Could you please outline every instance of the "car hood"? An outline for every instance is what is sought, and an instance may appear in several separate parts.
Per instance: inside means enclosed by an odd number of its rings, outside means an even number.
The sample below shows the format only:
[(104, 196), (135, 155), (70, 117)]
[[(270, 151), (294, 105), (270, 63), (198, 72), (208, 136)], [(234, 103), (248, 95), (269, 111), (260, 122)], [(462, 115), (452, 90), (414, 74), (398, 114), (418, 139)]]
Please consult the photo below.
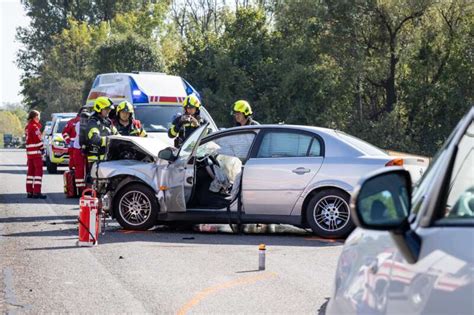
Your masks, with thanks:
[(149, 138), (158, 139), (162, 141), (163, 142), (168, 144), (168, 146), (174, 146), (174, 142), (173, 139), (168, 136), (167, 132), (147, 132), (147, 137)]
[(166, 142), (159, 138), (144, 137), (122, 136), (119, 135), (115, 136), (108, 136), (109, 142), (109, 147), (116, 147), (121, 144), (128, 144), (138, 148), (151, 157), (155, 160), (159, 159), (158, 158), (158, 152), (165, 148), (170, 146), (168, 142)]

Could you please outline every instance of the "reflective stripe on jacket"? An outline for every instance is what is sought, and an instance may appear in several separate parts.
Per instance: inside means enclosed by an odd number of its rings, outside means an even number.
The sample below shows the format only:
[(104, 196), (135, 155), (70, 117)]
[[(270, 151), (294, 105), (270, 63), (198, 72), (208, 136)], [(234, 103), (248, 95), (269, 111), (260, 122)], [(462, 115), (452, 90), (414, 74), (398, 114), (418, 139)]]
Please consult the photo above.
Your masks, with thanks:
[(95, 159), (103, 159), (106, 149), (106, 140), (107, 136), (113, 135), (117, 135), (117, 130), (113, 125), (110, 119), (101, 117), (96, 113), (89, 118), (87, 129), (87, 144), (86, 149), (88, 158), (89, 160), (89, 156), (95, 156)]
[(66, 143), (66, 144), (70, 145), (71, 144), (72, 145), (75, 140), (77, 134), (75, 128), (76, 124), (80, 121), (80, 117), (76, 116), (68, 121), (66, 125), (63, 130), (62, 135)]
[(41, 124), (34, 121), (35, 120), (30, 120), (25, 128), (26, 145), (26, 153), (28, 158), (41, 157), (42, 155), (42, 151), (40, 151), (44, 149), (43, 143), (41, 137)]
[(117, 132), (121, 135), (126, 136), (132, 136), (147, 137), (147, 133), (146, 132), (143, 128), (140, 121), (132, 118), (127, 126), (122, 125), (118, 119), (115, 120), (113, 120), (113, 125), (117, 128)]
[(184, 123), (182, 120), (183, 115), (179, 115), (174, 118), (171, 126), (168, 130), (168, 136), (171, 138), (175, 138), (175, 147), (181, 146), (184, 141), (197, 129), (202, 125), (207, 122), (198, 115), (194, 115), (194, 118), (200, 123), (196, 126), (193, 126), (191, 123), (186, 121)]

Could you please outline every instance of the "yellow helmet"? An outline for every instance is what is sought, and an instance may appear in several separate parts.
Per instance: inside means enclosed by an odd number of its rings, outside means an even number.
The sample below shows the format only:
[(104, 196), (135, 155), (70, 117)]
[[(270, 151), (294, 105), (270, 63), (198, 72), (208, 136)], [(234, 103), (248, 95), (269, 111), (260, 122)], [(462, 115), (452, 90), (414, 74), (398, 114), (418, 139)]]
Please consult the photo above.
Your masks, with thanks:
[(131, 114), (135, 113), (134, 112), (134, 109), (132, 104), (130, 102), (126, 101), (122, 101), (117, 107), (116, 112), (117, 110), (117, 114), (121, 112), (122, 111), (127, 112)]
[(96, 99), (93, 106), (93, 110), (99, 113), (103, 110), (106, 109), (113, 109), (113, 102), (107, 97), (101, 96)]
[(201, 103), (199, 99), (196, 95), (193, 94), (189, 94), (185, 99), (183, 103), (183, 107), (185, 108), (188, 107), (194, 107), (197, 109), (199, 109), (201, 105)]
[(247, 101), (243, 100), (239, 100), (235, 102), (233, 106), (233, 113), (238, 112), (242, 113), (246, 116), (250, 116), (253, 113), (250, 105)]

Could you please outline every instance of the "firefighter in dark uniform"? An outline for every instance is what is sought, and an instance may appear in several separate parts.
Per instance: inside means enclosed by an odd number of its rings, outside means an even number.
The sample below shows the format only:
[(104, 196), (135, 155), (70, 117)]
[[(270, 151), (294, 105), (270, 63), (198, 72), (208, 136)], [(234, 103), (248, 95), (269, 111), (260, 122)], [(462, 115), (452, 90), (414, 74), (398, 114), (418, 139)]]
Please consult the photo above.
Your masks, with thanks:
[(133, 136), (146, 137), (147, 135), (146, 131), (143, 128), (140, 121), (134, 118), (134, 112), (133, 105), (127, 101), (123, 101), (117, 106), (116, 113), (116, 117), (113, 121), (114, 126), (117, 128), (117, 132), (121, 135), (126, 136)]
[(232, 113), (234, 116), (236, 122), (235, 126), (257, 125), (259, 125), (258, 121), (253, 120), (252, 115), (253, 113), (250, 105), (247, 101), (243, 100), (239, 100), (234, 103), (232, 110)]
[(180, 147), (189, 136), (197, 129), (202, 125), (205, 124), (205, 120), (200, 117), (200, 108), (201, 104), (199, 99), (196, 95), (192, 94), (186, 97), (183, 103), (183, 114), (179, 114), (174, 118), (171, 126), (168, 130), (168, 135), (170, 138), (174, 138), (175, 147)]
[(108, 97), (98, 97), (95, 101), (93, 107), (94, 112), (88, 120), (86, 138), (87, 136), (86, 147), (86, 153), (89, 166), (93, 163), (104, 159), (106, 148), (106, 137), (112, 135), (116, 135), (117, 131), (112, 122), (108, 117), (110, 112), (113, 108), (113, 103)]

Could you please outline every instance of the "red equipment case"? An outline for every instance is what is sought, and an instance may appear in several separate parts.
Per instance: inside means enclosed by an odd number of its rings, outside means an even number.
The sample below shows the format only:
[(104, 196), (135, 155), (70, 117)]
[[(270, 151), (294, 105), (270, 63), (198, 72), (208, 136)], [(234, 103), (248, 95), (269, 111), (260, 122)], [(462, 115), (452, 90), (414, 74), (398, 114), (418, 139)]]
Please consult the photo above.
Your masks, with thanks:
[(66, 197), (70, 198), (77, 197), (77, 189), (75, 183), (75, 177), (74, 170), (69, 170), (64, 172), (63, 176), (64, 186), (64, 192), (66, 195)]

